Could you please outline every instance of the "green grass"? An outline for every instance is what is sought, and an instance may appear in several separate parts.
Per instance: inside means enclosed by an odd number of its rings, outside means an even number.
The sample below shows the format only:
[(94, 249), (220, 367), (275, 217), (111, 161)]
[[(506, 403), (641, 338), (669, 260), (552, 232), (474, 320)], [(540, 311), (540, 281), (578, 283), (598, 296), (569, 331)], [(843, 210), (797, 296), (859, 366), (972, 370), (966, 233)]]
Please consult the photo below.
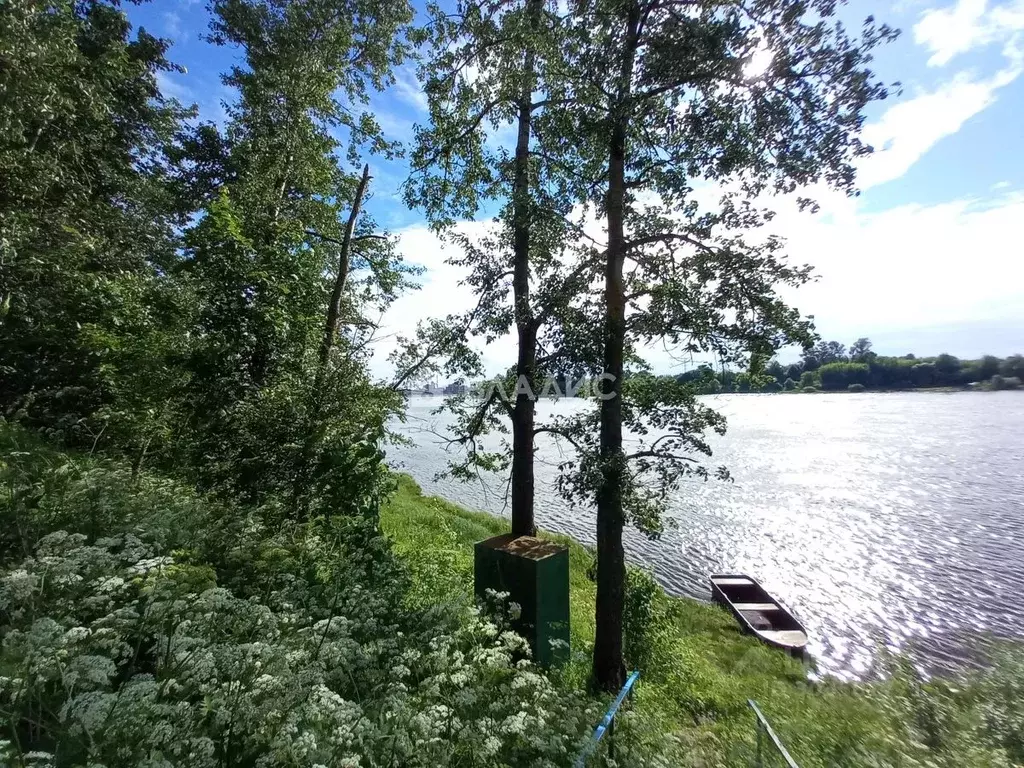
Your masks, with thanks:
[[(394, 549), (412, 569), (417, 584), (413, 598), (429, 603), (439, 599), (471, 600), (473, 588), (473, 546), (474, 542), (510, 531), (509, 521), (486, 513), (471, 511), (438, 497), (425, 496), (416, 482), (406, 475), (398, 475), (398, 489), (381, 513), (382, 527), (393, 543)], [(732, 616), (716, 606), (692, 600), (667, 597), (659, 588), (655, 597), (656, 609), (677, 637), (702, 648), (718, 673), (735, 674), (737, 659), (746, 658), (768, 668), (762, 671), (773, 679), (803, 680), (803, 667), (785, 655), (771, 651), (739, 630)], [(574, 649), (589, 653), (594, 640), (596, 586), (587, 574), (594, 564), (594, 553), (570, 537), (541, 531), (539, 536), (568, 546), (570, 559), (570, 606), (571, 642)]]
[[(643, 663), (627, 658), (631, 668), (640, 666), (643, 683), (637, 690), (636, 707), (649, 722), (660, 721), (666, 731), (682, 725), (734, 724), (751, 733), (747, 698), (769, 697), (776, 686), (807, 688), (803, 666), (741, 633), (731, 615), (717, 607), (696, 601), (669, 597), (649, 578), (632, 571), (626, 608), (644, 615), (646, 627), (631, 626), (626, 641)], [(474, 542), (509, 531), (508, 520), (468, 510), (437, 497), (425, 496), (413, 479), (400, 474), (396, 493), (382, 511), (382, 526), (400, 557), (411, 567), (415, 584), (412, 599), (425, 605), (442, 600), (472, 601)], [(568, 545), (570, 560), (570, 624), (573, 661), (561, 677), (567, 685), (582, 685), (586, 681), (594, 635), (595, 583), (587, 576), (595, 561), (592, 551), (570, 538), (541, 531), (541, 537)]]
[[(830, 681), (811, 683), (801, 663), (742, 634), (730, 614), (710, 604), (667, 596), (650, 576), (631, 568), (627, 592), (626, 631), (627, 665), (641, 670), (641, 683), (618, 731), (619, 765), (749, 766), (753, 754), (755, 733), (747, 699), (756, 700), (802, 768), (849, 766), (1015, 766), (1016, 752), (1001, 745), (1023, 743), (1024, 720), (1016, 693), (1002, 693), (1006, 684), (993, 685), (991, 680), (1016, 679), (1024, 665), (1021, 657), (986, 678), (923, 682), (907, 667), (894, 666), (894, 676), (885, 682), (846, 684)], [(425, 606), (443, 601), (472, 602), (474, 542), (509, 531), (507, 520), (466, 509), (436, 497), (425, 496), (412, 478), (398, 475), (396, 492), (382, 511), (382, 527), (413, 574), (414, 587), (410, 599)], [(569, 548), (572, 662), (555, 677), (563, 686), (585, 686), (594, 634), (595, 585), (587, 576), (594, 560), (592, 552), (571, 538), (540, 532), (542, 537), (566, 544)], [(991, 711), (1004, 712), (999, 731), (993, 729)], [(661, 755), (664, 762), (651, 762), (653, 755)]]
[[(511, 526), (507, 520), (484, 513), (471, 511), (437, 497), (424, 496), (418, 485), (408, 476), (398, 475), (398, 490), (381, 512), (382, 527), (393, 543), (395, 551), (407, 562), (414, 574), (414, 599), (427, 603), (445, 599), (471, 601), (473, 593), (473, 544), (477, 541), (508, 532)], [(593, 562), (592, 553), (571, 538), (543, 532), (543, 538), (565, 544), (569, 547), (570, 565), (571, 644), (574, 649), (591, 648), (594, 636), (594, 608), (596, 589), (586, 572)]]

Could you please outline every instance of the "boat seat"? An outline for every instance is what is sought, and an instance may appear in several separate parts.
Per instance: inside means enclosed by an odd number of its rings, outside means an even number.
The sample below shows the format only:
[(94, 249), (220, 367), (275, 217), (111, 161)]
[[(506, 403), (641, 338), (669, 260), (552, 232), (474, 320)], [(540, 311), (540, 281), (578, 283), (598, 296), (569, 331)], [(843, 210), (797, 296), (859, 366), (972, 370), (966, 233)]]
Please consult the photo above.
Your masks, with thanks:
[(742, 612), (745, 611), (754, 611), (763, 612), (780, 610), (778, 605), (771, 603), (734, 603), (735, 609)]

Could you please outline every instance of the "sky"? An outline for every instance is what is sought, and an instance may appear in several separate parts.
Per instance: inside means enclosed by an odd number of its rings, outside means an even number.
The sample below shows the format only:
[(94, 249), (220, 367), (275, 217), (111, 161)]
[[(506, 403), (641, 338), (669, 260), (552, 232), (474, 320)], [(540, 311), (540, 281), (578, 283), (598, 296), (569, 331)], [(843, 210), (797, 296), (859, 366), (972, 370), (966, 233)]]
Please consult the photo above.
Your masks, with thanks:
[[(786, 297), (805, 314), (813, 316), (820, 336), (846, 343), (867, 335), (878, 353), (930, 355), (946, 352), (965, 358), (1024, 353), (1024, 0), (960, 0), (944, 3), (933, 0), (853, 0), (842, 15), (854, 23), (870, 15), (903, 31), (898, 40), (878, 53), (873, 68), (882, 81), (902, 83), (902, 93), (870, 107), (863, 137), (877, 149), (857, 167), (861, 195), (853, 198), (818, 190), (819, 213), (798, 212), (790, 199), (777, 199), (773, 232), (785, 238), (790, 261), (814, 266), (817, 280)], [(395, 236), (406, 259), (425, 268), (421, 289), (399, 300), (386, 317), (374, 367), (383, 376), (393, 335), (411, 333), (417, 320), (470, 308), (474, 297), (460, 282), (463, 274), (445, 261), (455, 253), (427, 230), (422, 214), (403, 205), (398, 190), (408, 171), (404, 161), (371, 159), (373, 197), (367, 207), (380, 226)], [(133, 23), (173, 42), (168, 56), (188, 72), (161, 74), (163, 93), (198, 106), (202, 117), (223, 124), (232, 94), (219, 77), (239, 59), (237, 51), (212, 46), (202, 38), (209, 22), (205, 4), (198, 0), (158, 1), (127, 8)], [(426, 105), (411, 64), (398, 69), (396, 85), (372, 98), (371, 107), (389, 138), (409, 142), (414, 124), (427, 122)], [(505, 369), (514, 359), (514, 340), (508, 338), (487, 346), (483, 356), (490, 373)], [(658, 373), (670, 373), (695, 365), (662, 348), (648, 349), (645, 356)], [(462, 223), (466, 232), (483, 231), (487, 220)], [(799, 351), (789, 350), (781, 359), (795, 359)]]

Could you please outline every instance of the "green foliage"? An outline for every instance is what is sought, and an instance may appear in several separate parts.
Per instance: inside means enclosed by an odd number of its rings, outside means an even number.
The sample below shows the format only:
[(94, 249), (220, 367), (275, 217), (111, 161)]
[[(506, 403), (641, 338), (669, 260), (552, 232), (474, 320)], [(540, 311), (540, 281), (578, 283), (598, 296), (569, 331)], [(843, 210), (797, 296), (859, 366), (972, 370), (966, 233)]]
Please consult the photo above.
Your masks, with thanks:
[(721, 383), (716, 379), (712, 379), (704, 385), (703, 392), (706, 394), (715, 394), (719, 393), (722, 389)]
[(408, 577), (377, 529), (373, 507), (307, 524), (265, 524), (274, 511), (227, 508), (197, 497), (182, 484), (141, 475), (137, 484), (125, 483), (126, 470), (110, 462), (54, 452), (6, 425), (0, 433), (15, 459), (4, 463), (2, 476), (9, 492), (0, 498), (0, 520), (24, 522), (19, 540), (7, 540), (0, 580), (0, 702), (6, 713), (1, 749), (5, 765), (135, 765), (161, 759), (165, 765), (213, 766), (231, 762), (272, 766), (369, 764), (438, 765), (552, 764), (563, 762), (599, 715), (598, 702), (556, 687), (522, 658), (523, 640), (482, 620), (464, 604), (413, 608), (407, 598)]
[[(90, 445), (102, 434), (137, 435), (141, 442), (153, 442), (166, 422), (163, 406), (165, 380), (146, 375), (163, 371), (171, 346), (160, 328), (172, 325), (174, 298), (158, 283), (161, 272), (173, 261), (179, 213), (166, 193), (167, 171), (161, 160), (185, 112), (158, 92), (157, 75), (176, 68), (165, 59), (167, 44), (141, 31), (134, 38), (117, 2), (60, 0), (45, 7), (29, 0), (3, 3), (0, 43), (4, 61), (0, 71), (0, 130), (5, 138), (0, 157), (0, 300), (4, 309), (0, 321), (0, 411), (51, 431), (54, 436)], [(139, 366), (134, 383), (110, 371), (128, 357)]]
[(854, 343), (850, 345), (849, 352), (849, 357), (852, 362), (866, 362), (876, 356), (874, 352), (871, 351), (872, 343), (867, 337), (862, 337), (857, 339)]
[(848, 385), (847, 390), (852, 393), (857, 393), (864, 392), (866, 388), (863, 383), (852, 383)]
[(912, 370), (917, 363), (916, 359), (911, 359), (895, 357), (878, 357), (870, 363), (871, 373), (871, 386), (877, 388), (893, 389), (910, 388), (914, 386)]
[(845, 389), (852, 384), (866, 385), (869, 379), (870, 371), (869, 365), (865, 363), (833, 362), (821, 366), (816, 372), (822, 388), (828, 390), (840, 390)]
[(819, 391), (818, 387), (811, 385), (807, 386), (801, 387), (801, 392), (806, 393), (814, 393)]
[[(802, 363), (805, 370), (813, 371), (831, 363), (844, 362), (848, 360), (845, 346), (838, 341), (820, 341), (816, 346), (806, 350), (802, 358)], [(856, 344), (859, 352), (862, 348), (861, 342), (866, 340), (859, 340)]]
[[(850, 191), (863, 107), (887, 92), (867, 71), (870, 50), (894, 32), (870, 22), (857, 42), (828, 22), (833, 4), (812, 2), (805, 20), (783, 3), (766, 3), (755, 26), (712, 3), (682, 17), (653, 0), (604, 0), (553, 19), (544, 3), (429, 8), (431, 25), (407, 38), (414, 11), (405, 0), (212, 0), (210, 40), (238, 54), (223, 80), (235, 92), (225, 128), (200, 124), (158, 88), (169, 44), (131, 28), (118, 0), (9, 0), (0, 27), (0, 352), (0, 762), (17, 766), (564, 765), (596, 719), (602, 702), (581, 693), (597, 626), (591, 552), (571, 544), (573, 660), (566, 670), (546, 676), (530, 665), (521, 639), (479, 616), (470, 598), (471, 542), (506, 527), (396, 485), (382, 463), (386, 424), (403, 406), (397, 389), (435, 371), (483, 375), (468, 334), (492, 340), (515, 326), (527, 352), (516, 372), (592, 376), (621, 363), (616, 421), (642, 440), (630, 455), (601, 438), (594, 414), (542, 426), (578, 449), (561, 469), (565, 495), (589, 502), (596, 487), (615, 488), (612, 523), (658, 535), (667, 496), (685, 476), (710, 477), (708, 432), (724, 432), (724, 419), (697, 400), (697, 392), (830, 385), (844, 378), (922, 387), (991, 380), (993, 387), (1020, 384), (1022, 359), (878, 358), (863, 338), (850, 348), (824, 341), (788, 369), (769, 357), (786, 342), (812, 343), (810, 324), (782, 300), (781, 288), (806, 282), (807, 268), (787, 266), (777, 238), (745, 242), (740, 234), (769, 220), (744, 198), (819, 180)], [(853, 765), (875, 754), (903, 765), (999, 765), (1021, 756), (1020, 668), (1015, 656), (962, 692), (900, 672), (887, 688), (810, 690), (795, 664), (740, 637), (720, 610), (667, 599), (649, 574), (630, 570), (624, 592), (626, 658), (646, 672), (634, 714), (625, 714), (622, 762), (650, 765), (747, 763), (751, 738), (743, 702), (751, 693), (784, 706), (779, 722), (810, 765)], [(471, 315), (430, 322), (392, 358), (401, 367), (390, 386), (374, 380), (367, 366), (377, 318), (409, 284), (410, 269), (360, 205), (371, 178), (365, 156), (397, 153), (366, 106), (372, 92), (393, 84), (393, 67), (432, 34), (423, 74), (432, 124), (418, 131), (409, 195), (439, 228), (493, 200), (503, 205), (498, 226), (478, 243), (462, 237), (468, 282), (482, 299)], [(659, 378), (646, 372), (635, 350), (656, 341), (711, 354), (736, 369)], [(780, 64), (754, 79), (742, 73), (764, 26), (776, 61), (821, 64), (809, 77)], [(593, 248), (572, 216), (592, 203), (608, 214), (616, 247)], [(514, 122), (528, 128), (515, 160), (488, 145), (487, 130)], [(498, 429), (505, 402), (461, 410), (467, 435)], [(740, 183), (716, 210), (700, 210), (690, 192), (698, 181)], [(587, 290), (611, 253), (622, 284), (605, 298)], [(635, 296), (628, 326), (594, 323), (610, 302)], [(480, 451), (464, 467), (500, 468), (507, 455)], [(610, 163), (609, 146), (631, 149)]]
[(805, 371), (801, 376), (799, 384), (801, 389), (814, 388), (820, 386), (821, 382), (820, 378), (815, 371)]
[(1005, 377), (1014, 377), (1020, 379), (1024, 379), (1024, 356), (1019, 354), (1008, 357), (999, 364), (999, 374)]
[(1021, 386), (1021, 379), (1017, 377), (1004, 377), (997, 374), (992, 377), (989, 383), (989, 388), (993, 390), (1006, 390), (1019, 389)]
[(798, 385), (796, 381), (791, 378), (787, 378), (784, 383), (783, 387), (785, 391), (794, 391)]
[[(214, 194), (206, 195), (202, 218), (186, 233), (182, 276), (196, 299), (184, 408), (191, 419), (190, 459), (203, 485), (259, 504), (271, 496), (290, 494), (292, 515), (305, 516), (315, 504), (313, 487), (318, 471), (354, 446), (373, 442), (382, 434), (387, 416), (401, 404), (393, 388), (374, 386), (366, 372), (366, 347), (374, 328), (367, 314), (378, 315), (408, 286), (408, 273), (389, 237), (374, 234), (374, 221), (355, 210), (360, 177), (338, 160), (344, 148), (346, 162), (355, 165), (361, 149), (388, 154), (393, 150), (371, 117), (352, 108), (392, 81), (391, 66), (407, 52), (402, 34), (412, 15), (406, 3), (349, 3), (342, 0), (220, 0), (213, 4), (212, 41), (239, 47), (244, 60), (223, 77), (238, 93), (213, 174), (225, 180)], [(339, 290), (337, 316), (333, 315), (335, 287)]]
[[(854, 384), (861, 384), (867, 389), (910, 389), (920, 387), (960, 387), (972, 384), (984, 384), (990, 389), (992, 377), (1000, 374), (1000, 370), (1015, 371), (1021, 356), (1012, 356), (1003, 360), (989, 355), (976, 360), (961, 360), (951, 355), (943, 354), (933, 358), (918, 358), (913, 355), (898, 357), (880, 356), (872, 351), (870, 339), (860, 338), (851, 345), (848, 359), (840, 342), (820, 343), (805, 354), (802, 362), (785, 367), (773, 359), (765, 369), (768, 381), (757, 386), (761, 391), (778, 391), (772, 384), (772, 380), (788, 392), (787, 381), (800, 382), (802, 386), (814, 386), (832, 391), (847, 389)], [(727, 370), (716, 371), (702, 367), (677, 376), (679, 381), (693, 383), (700, 377), (711, 377), (728, 391), (747, 391), (755, 388), (747, 379), (748, 373)], [(709, 383), (702, 385), (710, 392), (714, 386)]]
[(623, 640), (625, 661), (629, 669), (647, 670), (651, 667), (659, 642), (658, 634), (663, 628), (659, 612), (658, 599), (663, 592), (652, 574), (645, 570), (629, 567), (627, 571)]

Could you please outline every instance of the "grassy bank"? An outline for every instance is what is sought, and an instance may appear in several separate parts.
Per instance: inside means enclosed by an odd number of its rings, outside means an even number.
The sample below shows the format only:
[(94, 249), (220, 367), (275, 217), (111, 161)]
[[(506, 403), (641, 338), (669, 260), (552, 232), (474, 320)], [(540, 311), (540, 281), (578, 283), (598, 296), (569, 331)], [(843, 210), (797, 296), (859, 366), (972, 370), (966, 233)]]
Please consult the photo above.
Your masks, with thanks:
[[(810, 683), (801, 664), (741, 634), (729, 614), (713, 606), (690, 600), (670, 598), (645, 573), (632, 571), (627, 606), (629, 664), (643, 672), (634, 702), (619, 731), (619, 764), (629, 765), (631, 756), (660, 754), (666, 765), (718, 766), (751, 764), (755, 732), (746, 700), (755, 698), (801, 766), (1011, 766), (1024, 764), (1024, 665), (1018, 653), (1007, 654), (987, 673), (953, 681), (922, 681), (908, 666), (893, 659), (890, 678), (884, 682), (847, 684), (830, 681)], [(414, 599), (425, 604), (472, 600), (472, 546), (475, 541), (509, 530), (506, 520), (462, 508), (437, 497), (424, 496), (412, 478), (399, 476), (397, 490), (382, 512), (382, 526), (397, 552), (413, 571)], [(570, 546), (571, 629), (573, 661), (557, 681), (563, 688), (577, 690), (585, 681), (593, 639), (595, 587), (586, 574), (593, 562), (592, 552), (569, 538), (546, 535)]]

